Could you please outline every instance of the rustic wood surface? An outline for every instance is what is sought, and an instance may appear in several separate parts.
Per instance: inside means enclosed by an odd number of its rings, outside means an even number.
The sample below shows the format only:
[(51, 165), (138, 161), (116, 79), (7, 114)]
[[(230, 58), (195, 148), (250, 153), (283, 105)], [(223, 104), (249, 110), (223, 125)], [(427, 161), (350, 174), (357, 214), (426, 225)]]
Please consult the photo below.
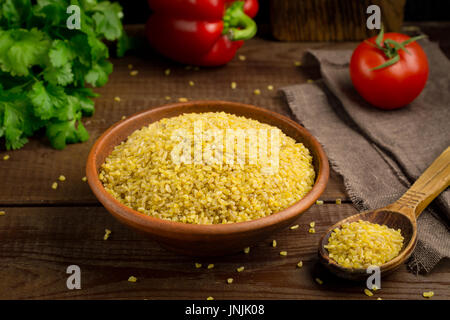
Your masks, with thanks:
[(366, 0), (362, 1), (346, 0), (270, 0), (270, 15), (272, 35), (278, 40), (287, 41), (352, 41), (365, 39), (376, 34), (378, 30), (370, 30), (366, 28), (366, 21), (369, 16), (366, 12), (369, 5), (379, 5), (382, 17), (382, 21), (386, 30), (399, 32), (402, 25), (405, 0), (380, 0), (370, 1)]
[[(0, 149), (0, 211), (7, 211), (0, 219), (0, 299), (205, 299), (208, 295), (220, 299), (377, 299), (420, 299), (423, 291), (434, 291), (436, 299), (450, 299), (450, 261), (443, 261), (427, 276), (409, 274), (405, 266), (382, 281), (382, 289), (372, 297), (364, 296), (362, 283), (352, 283), (337, 279), (317, 264), (317, 247), (320, 236), (331, 224), (356, 212), (349, 200), (341, 178), (333, 172), (328, 186), (322, 197), (324, 205), (315, 205), (298, 219), (300, 226), (297, 230), (285, 230), (273, 236), (278, 242), (277, 249), (270, 246), (271, 238), (253, 247), (248, 255), (243, 253), (200, 261), (204, 266), (198, 270), (194, 266), (196, 260), (166, 251), (156, 243), (116, 222), (95, 199), (86, 183), (81, 180), (84, 175), (86, 157), (95, 139), (107, 128), (123, 116), (167, 103), (166, 96), (170, 96), (172, 102), (181, 97), (192, 99), (218, 99), (244, 102), (264, 107), (292, 117), (286, 103), (277, 93), (277, 88), (319, 78), (319, 71), (316, 65), (295, 66), (293, 61), (301, 61), (306, 49), (333, 46), (337, 49), (355, 47), (354, 42), (335, 45), (320, 43), (282, 43), (256, 39), (248, 42), (238, 53), (246, 56), (245, 62), (237, 57), (225, 67), (212, 69), (188, 70), (148, 51), (121, 59), (112, 59), (115, 69), (107, 85), (96, 90), (101, 96), (96, 99), (96, 114), (84, 120), (91, 137), (87, 143), (70, 145), (63, 151), (52, 150), (44, 138), (34, 138), (22, 149), (11, 153)], [(66, 286), (66, 267), (73, 264), (79, 265), (82, 272), (82, 290), (68, 290)], [(68, 179), (55, 190), (50, 187), (62, 173)], [(316, 221), (316, 234), (308, 234), (308, 223)], [(113, 231), (110, 238), (103, 241), (105, 227)], [(130, 76), (129, 63), (139, 72), (137, 76)], [(131, 274), (139, 279), (135, 284), (126, 281)], [(240, 274), (234, 270), (242, 264), (246, 269)], [(302, 269), (295, 268), (300, 259), (305, 263)], [(231, 81), (237, 81), (237, 88), (233, 91), (230, 86)], [(207, 263), (215, 263), (213, 270), (204, 268)], [(253, 89), (261, 89), (262, 95), (253, 95)], [(281, 250), (289, 251), (286, 258), (279, 255)], [(343, 205), (333, 204), (336, 198), (342, 199)], [(322, 286), (313, 280), (318, 277), (324, 281)], [(234, 284), (225, 283), (228, 277), (234, 278)], [(163, 74), (168, 67), (172, 71), (168, 77)], [(1, 160), (5, 154), (11, 155), (8, 161)], [(275, 91), (267, 90), (267, 85), (274, 85)], [(188, 85), (189, 80), (196, 82), (193, 87)], [(113, 99), (120, 96), (120, 103)]]

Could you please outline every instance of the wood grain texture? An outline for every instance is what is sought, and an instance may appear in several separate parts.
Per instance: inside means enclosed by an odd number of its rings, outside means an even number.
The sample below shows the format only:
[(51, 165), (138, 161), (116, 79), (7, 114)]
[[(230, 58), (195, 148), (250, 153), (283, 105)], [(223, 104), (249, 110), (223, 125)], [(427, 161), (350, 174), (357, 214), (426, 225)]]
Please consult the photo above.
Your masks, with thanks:
[[(324, 44), (296, 44), (272, 42), (256, 39), (245, 44), (239, 54), (247, 56), (244, 62), (236, 58), (226, 67), (195, 70), (185, 70), (184, 66), (169, 61), (148, 51), (142, 52), (140, 57), (131, 56), (121, 59), (112, 59), (114, 70), (107, 85), (96, 90), (101, 96), (95, 100), (96, 111), (94, 116), (83, 120), (91, 136), (86, 143), (70, 145), (62, 151), (52, 149), (45, 138), (34, 138), (22, 149), (10, 152), (0, 149), (0, 205), (85, 205), (98, 203), (87, 185), (80, 180), (85, 174), (85, 165), (88, 153), (94, 142), (105, 130), (124, 116), (168, 103), (164, 98), (170, 95), (172, 102), (181, 97), (199, 100), (227, 100), (251, 104), (272, 110), (293, 118), (291, 112), (283, 98), (278, 94), (277, 89), (284, 86), (304, 82), (308, 79), (316, 79), (320, 76), (316, 65), (294, 66), (294, 61), (301, 60), (307, 48), (328, 46)], [(340, 178), (336, 173), (332, 173), (328, 187), (322, 198), (327, 201), (333, 201), (337, 198), (348, 200)], [(67, 180), (59, 185), (58, 190), (52, 190), (51, 185), (61, 174), (66, 176)], [(137, 76), (130, 76), (129, 63), (139, 72)], [(232, 81), (237, 82), (237, 87), (234, 91), (229, 87)], [(253, 91), (258, 88), (262, 91), (261, 95), (254, 95)], [(9, 154), (11, 158), (7, 161), (1, 160), (5, 154)], [(355, 44), (342, 44), (338, 47), (349, 48)], [(170, 76), (164, 76), (164, 70), (171, 69)], [(267, 90), (268, 85), (274, 85), (274, 91)], [(192, 87), (187, 83), (192, 80), (196, 84)], [(114, 101), (115, 96), (120, 97), (120, 102)]]
[[(318, 264), (317, 247), (320, 236), (332, 223), (357, 212), (351, 205), (315, 205), (297, 220), (299, 228), (295, 230), (283, 230), (273, 237), (278, 243), (276, 249), (270, 246), (272, 238), (263, 241), (251, 249), (249, 254), (241, 253), (225, 257), (196, 260), (167, 251), (154, 242), (117, 222), (102, 207), (18, 208), (9, 208), (6, 215), (0, 217), (0, 299), (205, 299), (208, 295), (218, 299), (375, 299), (379, 297), (386, 299), (422, 299), (421, 292), (434, 290), (436, 299), (450, 299), (450, 261), (444, 261), (428, 276), (417, 276), (407, 272), (405, 266), (382, 281), (382, 289), (371, 298), (363, 294), (364, 284), (347, 282), (334, 277)], [(67, 290), (66, 285), (66, 267), (73, 264), (81, 266), (81, 290)], [(308, 231), (310, 221), (316, 221), (316, 233), (311, 235)], [(112, 230), (110, 238), (104, 242), (103, 237), (105, 228)], [(138, 280), (135, 284), (127, 281), (130, 275), (136, 276)], [(239, 274), (234, 269), (243, 265), (246, 269)], [(194, 262), (200, 262), (204, 265), (199, 269), (194, 268)], [(230, 285), (225, 282), (228, 277), (234, 278), (234, 283)], [(284, 258), (278, 254), (285, 249), (289, 254)], [(301, 259), (305, 265), (300, 269), (295, 266)], [(318, 277), (325, 283), (321, 286), (313, 280)], [(207, 263), (215, 263), (214, 269), (206, 269)]]
[(372, 1), (366, 0), (362, 1), (346, 0), (271, 0), (271, 24), (272, 34), (276, 39), (284, 41), (326, 41), (361, 40), (375, 35), (378, 31), (366, 29), (366, 21), (369, 15), (366, 14), (366, 10), (369, 5), (374, 4), (380, 6), (382, 17), (382, 21), (387, 31), (400, 31), (403, 20), (403, 10), (406, 0), (380, 0)]

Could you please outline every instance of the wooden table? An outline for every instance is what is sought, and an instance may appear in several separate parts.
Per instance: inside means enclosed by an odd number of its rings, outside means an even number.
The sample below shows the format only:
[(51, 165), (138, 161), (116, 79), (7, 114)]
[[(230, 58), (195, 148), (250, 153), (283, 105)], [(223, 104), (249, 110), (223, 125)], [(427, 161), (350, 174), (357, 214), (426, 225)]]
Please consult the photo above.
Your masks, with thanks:
[[(364, 284), (342, 281), (329, 274), (317, 264), (317, 245), (320, 236), (332, 223), (356, 212), (345, 192), (342, 179), (332, 171), (329, 184), (323, 196), (324, 205), (315, 205), (298, 219), (299, 229), (285, 230), (251, 248), (250, 254), (240, 253), (231, 256), (198, 260), (168, 252), (152, 241), (114, 220), (93, 196), (87, 184), (83, 181), (86, 157), (95, 139), (106, 129), (124, 116), (146, 109), (156, 107), (183, 97), (190, 99), (217, 99), (239, 101), (264, 107), (292, 117), (285, 101), (276, 91), (280, 87), (319, 78), (319, 71), (316, 65), (308, 64), (296, 68), (294, 61), (301, 60), (306, 49), (330, 46), (322, 43), (282, 43), (256, 39), (249, 42), (238, 52), (246, 57), (245, 61), (236, 58), (224, 68), (187, 70), (182, 66), (164, 59), (148, 51), (121, 59), (112, 59), (114, 70), (107, 85), (96, 90), (101, 96), (96, 99), (96, 114), (84, 120), (91, 137), (87, 143), (70, 145), (63, 152), (52, 149), (44, 138), (34, 138), (22, 149), (14, 152), (0, 151), (0, 210), (6, 211), (6, 215), (0, 217), (0, 299), (204, 299), (209, 296), (219, 299), (377, 299), (422, 299), (422, 292), (433, 290), (436, 298), (450, 299), (450, 261), (441, 262), (428, 276), (409, 274), (405, 266), (382, 281), (382, 289), (371, 298), (363, 294)], [(68, 290), (66, 268), (70, 265), (78, 265), (81, 269), (81, 290)], [(54, 190), (50, 186), (63, 174), (67, 179)], [(316, 222), (316, 234), (308, 233), (310, 221)], [(338, 48), (353, 48), (355, 44), (344, 43), (334, 46)], [(130, 76), (129, 63), (139, 72), (137, 76)], [(112, 231), (108, 240), (103, 240), (106, 227)], [(128, 277), (133, 275), (138, 279), (136, 283), (127, 282)], [(246, 270), (238, 274), (234, 269), (244, 265)], [(231, 81), (237, 81), (237, 88), (233, 91), (230, 86)], [(278, 254), (283, 249), (289, 253), (285, 258)], [(276, 248), (271, 247), (272, 238), (279, 242)], [(261, 89), (261, 95), (253, 95), (253, 89)], [(295, 266), (300, 259), (304, 263), (301, 269)], [(204, 264), (198, 270), (194, 265), (195, 261)], [(228, 277), (234, 278), (234, 284), (225, 283)], [(168, 77), (163, 74), (168, 67), (172, 71)], [(276, 90), (267, 91), (267, 85), (273, 85)], [(208, 263), (214, 263), (214, 269), (205, 268)], [(342, 205), (334, 204), (337, 198), (342, 199)], [(6, 153), (11, 158), (6, 161), (1, 160)], [(314, 278), (324, 280), (320, 286)], [(120, 103), (113, 99), (120, 96)], [(194, 86), (188, 84), (192, 79)]]

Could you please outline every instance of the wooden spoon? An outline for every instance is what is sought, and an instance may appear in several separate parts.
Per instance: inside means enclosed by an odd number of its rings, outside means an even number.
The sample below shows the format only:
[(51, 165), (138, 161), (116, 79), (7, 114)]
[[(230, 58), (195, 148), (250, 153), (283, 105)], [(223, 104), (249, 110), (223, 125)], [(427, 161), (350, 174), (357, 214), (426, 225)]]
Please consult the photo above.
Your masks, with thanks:
[(324, 248), (333, 230), (340, 227), (344, 223), (351, 223), (359, 220), (363, 220), (387, 226), (396, 230), (401, 228), (401, 233), (404, 238), (404, 242), (403, 247), (398, 256), (391, 260), (380, 266), (381, 276), (385, 275), (397, 269), (411, 254), (415, 247), (417, 240), (417, 224), (416, 219), (429, 204), (436, 197), (450, 185), (450, 147), (448, 147), (431, 165), (399, 200), (383, 208), (364, 212), (354, 215), (340, 221), (331, 227), (320, 240), (319, 247), (319, 257), (321, 262), (332, 272), (340, 277), (353, 280), (359, 280), (366, 279), (369, 275), (365, 269), (360, 269), (346, 268), (338, 264), (329, 257), (327, 249)]

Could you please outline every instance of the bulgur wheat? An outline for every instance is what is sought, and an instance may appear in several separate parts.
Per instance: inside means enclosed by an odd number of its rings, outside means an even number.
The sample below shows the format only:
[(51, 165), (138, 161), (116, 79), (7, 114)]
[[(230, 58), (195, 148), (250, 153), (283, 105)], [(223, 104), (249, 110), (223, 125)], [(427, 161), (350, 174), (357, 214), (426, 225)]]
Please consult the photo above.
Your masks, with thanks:
[(329, 251), (329, 257), (344, 267), (349, 268), (366, 268), (372, 265), (379, 266), (396, 257), (399, 253), (403, 245), (403, 237), (400, 229), (395, 230), (384, 225), (375, 224), (367, 221), (358, 220), (360, 221), (349, 223), (345, 223), (339, 228), (334, 229), (328, 240), (328, 244), (324, 246)]
[[(287, 136), (278, 128), (247, 118), (220, 112), (191, 113), (171, 118), (164, 118), (132, 133), (127, 140), (116, 146), (100, 169), (99, 177), (105, 188), (112, 196), (125, 205), (144, 214), (163, 219), (192, 224), (221, 224), (247, 221), (267, 216), (285, 209), (301, 199), (311, 190), (315, 179), (315, 173), (310, 152), (304, 145)], [(250, 163), (248, 150), (245, 154), (244, 163), (238, 163), (238, 155), (234, 164), (224, 163), (175, 163), (171, 158), (171, 152), (180, 142), (174, 140), (174, 135), (181, 130), (190, 134), (195, 139), (194, 123), (200, 120), (204, 130), (221, 130), (225, 133), (228, 129), (251, 130), (266, 129), (271, 133), (273, 129), (279, 132), (278, 166), (276, 172), (269, 174), (263, 170), (267, 163), (258, 159)], [(249, 147), (248, 135), (245, 141), (246, 151)], [(234, 149), (238, 150), (238, 143), (234, 139)], [(226, 143), (222, 155), (227, 156)], [(203, 151), (209, 142), (203, 141)], [(186, 139), (184, 135), (178, 139)]]

